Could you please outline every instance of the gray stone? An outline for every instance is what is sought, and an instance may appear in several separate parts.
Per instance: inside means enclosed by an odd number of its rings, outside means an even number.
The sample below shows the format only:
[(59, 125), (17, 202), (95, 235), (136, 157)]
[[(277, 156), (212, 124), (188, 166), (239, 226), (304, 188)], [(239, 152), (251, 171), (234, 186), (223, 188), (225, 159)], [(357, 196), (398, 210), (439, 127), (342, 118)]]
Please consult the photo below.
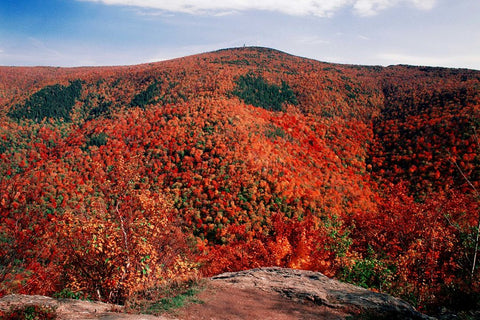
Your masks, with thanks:
[(247, 288), (252, 287), (267, 291), (277, 292), (289, 299), (304, 301), (311, 301), (316, 304), (340, 310), (348, 314), (359, 314), (364, 313), (369, 314), (372, 318), (377, 317), (383, 319), (405, 319), (420, 320), (435, 319), (418, 312), (413, 306), (402, 300), (386, 294), (378, 293), (359, 287), (329, 278), (319, 272), (315, 272), (271, 267), (221, 274), (212, 278), (213, 281), (223, 281), (233, 283), (238, 287)]

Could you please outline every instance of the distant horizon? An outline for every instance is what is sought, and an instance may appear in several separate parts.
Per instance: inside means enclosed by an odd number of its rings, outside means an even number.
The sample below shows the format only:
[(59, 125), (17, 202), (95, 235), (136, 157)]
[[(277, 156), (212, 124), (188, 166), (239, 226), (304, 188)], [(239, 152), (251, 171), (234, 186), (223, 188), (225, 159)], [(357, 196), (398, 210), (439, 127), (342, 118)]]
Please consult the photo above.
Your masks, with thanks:
[(431, 65), (420, 65), (401, 63), (385, 65), (377, 64), (365, 64), (333, 62), (293, 54), (286, 51), (274, 48), (255, 45), (251, 46), (244, 46), (224, 48), (215, 49), (211, 51), (199, 52), (177, 57), (173, 57), (162, 60), (144, 62), (128, 64), (97, 65), (81, 65), (67, 66), (45, 65), (0, 65), (0, 67), (25, 68), (53, 68), (70, 69), (93, 68), (102, 68), (129, 67), (159, 63), (178, 59), (187, 58), (193, 56), (212, 53), (225, 50), (232, 50), (245, 48), (246, 49), (254, 49), (256, 48), (274, 50), (285, 54), (294, 56), (299, 58), (306, 59), (328, 64), (350, 66), (373, 67), (378, 67), (385, 68), (399, 66), (415, 67), (422, 68), (422, 67), (429, 68), (456, 69), (463, 69), (476, 71), (480, 71), (480, 69), (476, 69), (463, 67), (454, 67)]
[(124, 66), (163, 61), (229, 48), (248, 46), (273, 48), (293, 55), (330, 63), (374, 66), (405, 65), (471, 69), (480, 71), (480, 0), (466, 0), (454, 2), (446, 0), (317, 0), (293, 2), (284, 0), (261, 2), (253, 0), (226, 0), (214, 3), (204, 0), (183, 0), (174, 2), (157, 0), (35, 0), (9, 1), (0, 4), (0, 66), (43, 66), (62, 67), (103, 66)]

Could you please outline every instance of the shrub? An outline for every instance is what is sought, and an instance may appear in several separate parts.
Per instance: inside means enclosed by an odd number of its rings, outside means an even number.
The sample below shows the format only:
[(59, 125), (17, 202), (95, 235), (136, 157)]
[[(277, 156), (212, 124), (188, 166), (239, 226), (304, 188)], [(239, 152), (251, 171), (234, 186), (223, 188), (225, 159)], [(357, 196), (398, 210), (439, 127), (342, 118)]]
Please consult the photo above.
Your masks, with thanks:
[(344, 267), (341, 273), (341, 279), (349, 283), (366, 288), (374, 288), (381, 291), (391, 286), (391, 280), (393, 272), (384, 262), (375, 258), (363, 258), (355, 261), (353, 265), (348, 267)]
[(57, 318), (56, 308), (51, 306), (35, 305), (25, 305), (23, 306), (16, 306), (5, 312), (0, 312), (0, 319), (9, 320), (53, 320)]
[(189, 303), (203, 303), (195, 297), (199, 292), (203, 290), (203, 284), (196, 280), (192, 279), (187, 281), (173, 281), (165, 285), (138, 292), (131, 297), (125, 302), (128, 310), (138, 313), (158, 315), (177, 309)]

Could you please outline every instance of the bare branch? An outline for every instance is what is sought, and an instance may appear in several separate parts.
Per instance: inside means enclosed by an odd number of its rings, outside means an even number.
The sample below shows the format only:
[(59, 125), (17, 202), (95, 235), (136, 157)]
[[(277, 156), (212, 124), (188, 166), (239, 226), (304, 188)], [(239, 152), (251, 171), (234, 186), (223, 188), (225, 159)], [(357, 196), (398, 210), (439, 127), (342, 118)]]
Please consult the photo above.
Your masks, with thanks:
[[(476, 267), (478, 250), (479, 246), (480, 238), (480, 215), (478, 218), (478, 222), (476, 230), (476, 235), (474, 252), (472, 265), (471, 272), (471, 277), (473, 278)], [(480, 193), (470, 179), (469, 179), (461, 168), (456, 161), (457, 160), (452, 160), (453, 158), (449, 153), (450, 157), (449, 161), (454, 164), (464, 179), (474, 192), (476, 198), (480, 200)], [(480, 145), (478, 137), (476, 130), (474, 126), (472, 126), (476, 143), (479, 150), (480, 152)]]

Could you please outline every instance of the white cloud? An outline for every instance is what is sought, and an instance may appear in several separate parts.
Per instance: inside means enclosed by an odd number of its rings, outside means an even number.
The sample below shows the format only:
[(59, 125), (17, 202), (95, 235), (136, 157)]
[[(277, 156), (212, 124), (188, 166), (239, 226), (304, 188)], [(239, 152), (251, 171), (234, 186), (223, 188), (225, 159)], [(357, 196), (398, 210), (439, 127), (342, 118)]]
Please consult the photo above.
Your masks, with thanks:
[(424, 10), (428, 10), (432, 9), (435, 5), (437, 0), (356, 0), (353, 6), (355, 12), (361, 16), (370, 16), (375, 15), (379, 12), (388, 8), (393, 7), (401, 3), (405, 3), (413, 6), (418, 9)]
[(99, 2), (108, 5), (118, 5), (131, 6), (175, 12), (194, 14), (216, 14), (225, 12), (255, 10), (277, 11), (285, 14), (298, 16), (311, 15), (322, 17), (327, 17), (331, 16), (336, 12), (345, 8), (352, 8), (355, 13), (361, 16), (372, 16), (385, 9), (404, 3), (412, 5), (416, 8), (426, 10), (432, 9), (435, 5), (437, 0), (220, 0), (216, 1), (212, 0), (178, 0), (174, 1), (168, 0), (77, 0), (81, 1)]
[(436, 4), (437, 0), (411, 0), (408, 2), (410, 2), (416, 7), (423, 10), (431, 10)]

